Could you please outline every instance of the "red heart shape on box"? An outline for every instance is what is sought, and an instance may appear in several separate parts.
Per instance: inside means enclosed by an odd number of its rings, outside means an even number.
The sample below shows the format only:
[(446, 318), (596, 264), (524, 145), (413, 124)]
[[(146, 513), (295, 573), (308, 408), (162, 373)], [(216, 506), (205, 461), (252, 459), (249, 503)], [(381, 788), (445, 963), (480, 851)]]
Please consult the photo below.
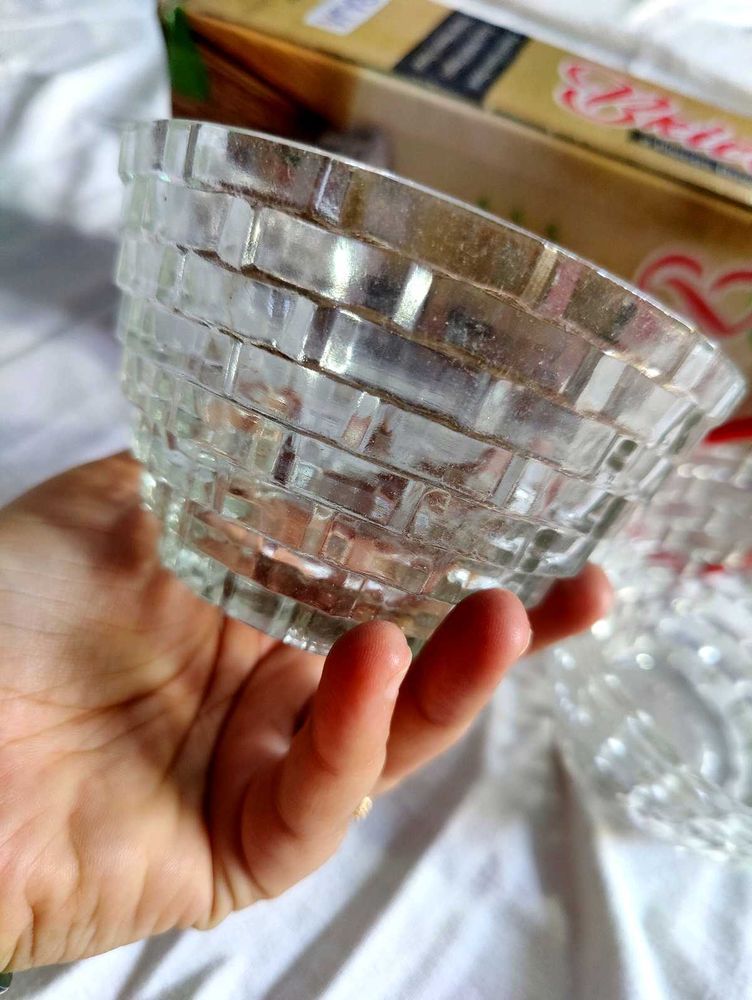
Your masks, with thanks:
[[(637, 274), (634, 282), (643, 290), (676, 304), (680, 310), (708, 335), (715, 338), (731, 337), (752, 330), (752, 306), (745, 308), (741, 315), (731, 316), (724, 302), (730, 292), (748, 289), (752, 301), (752, 266), (734, 266), (720, 272), (710, 272), (698, 258), (688, 253), (671, 251), (648, 262)], [(752, 417), (745, 416), (733, 419), (711, 431), (705, 442), (717, 444), (752, 440)]]
[(699, 326), (709, 336), (719, 338), (732, 336), (752, 329), (752, 306), (741, 315), (729, 316), (724, 307), (724, 300), (729, 292), (747, 288), (752, 298), (752, 267), (735, 266), (719, 273), (709, 274), (701, 261), (691, 255), (683, 253), (667, 253), (646, 265), (638, 274), (636, 280), (638, 287), (662, 299), (677, 302), (679, 310)]

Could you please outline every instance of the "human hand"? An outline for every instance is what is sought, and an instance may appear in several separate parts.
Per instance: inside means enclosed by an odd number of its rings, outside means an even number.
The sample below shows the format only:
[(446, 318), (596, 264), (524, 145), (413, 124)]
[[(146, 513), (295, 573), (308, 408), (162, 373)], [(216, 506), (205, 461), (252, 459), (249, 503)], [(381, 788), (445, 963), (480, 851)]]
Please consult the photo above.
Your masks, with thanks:
[(488, 700), (505, 669), (525, 652), (532, 631), (534, 649), (580, 630), (605, 613), (611, 591), (601, 571), (589, 566), (577, 580), (562, 581), (529, 619), (517, 598), (501, 590), (482, 591), (466, 599), (442, 624), (412, 665), (404, 637), (395, 625), (374, 621), (351, 630), (324, 659), (281, 644), (197, 598), (159, 565), (156, 553), (158, 523), (138, 505), (139, 466), (127, 456), (116, 456), (72, 470), (42, 485), (0, 512), (0, 967), (15, 969), (82, 958), (172, 928), (212, 926), (234, 910), (285, 891), (333, 855), (361, 798), (387, 789), (454, 743)]

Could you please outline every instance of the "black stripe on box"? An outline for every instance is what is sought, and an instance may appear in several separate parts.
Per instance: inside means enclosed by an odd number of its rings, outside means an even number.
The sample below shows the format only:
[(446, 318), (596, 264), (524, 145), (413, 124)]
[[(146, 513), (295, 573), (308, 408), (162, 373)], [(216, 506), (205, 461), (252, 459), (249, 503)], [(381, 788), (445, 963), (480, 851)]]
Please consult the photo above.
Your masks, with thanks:
[(430, 84), (468, 99), (479, 102), (490, 87), (513, 62), (527, 41), (527, 37), (511, 30), (495, 26), (460, 13), (452, 13), (395, 66), (395, 73)]

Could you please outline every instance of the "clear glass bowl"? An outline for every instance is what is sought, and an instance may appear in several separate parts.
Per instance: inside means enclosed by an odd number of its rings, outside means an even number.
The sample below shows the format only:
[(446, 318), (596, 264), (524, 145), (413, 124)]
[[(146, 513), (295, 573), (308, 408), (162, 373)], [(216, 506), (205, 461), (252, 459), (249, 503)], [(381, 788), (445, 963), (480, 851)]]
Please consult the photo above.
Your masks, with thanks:
[(740, 444), (704, 444), (676, 468), (647, 508), (637, 511), (621, 537), (605, 543), (599, 555), (617, 590), (614, 612), (589, 632), (552, 651), (548, 658), (558, 735), (571, 771), (597, 803), (625, 810), (635, 823), (682, 846), (700, 849), (722, 857), (752, 862), (752, 489), (752, 446)]
[(752, 581), (748, 573), (719, 573), (678, 577), (670, 570), (654, 566), (633, 574), (631, 584), (622, 578), (618, 588), (616, 612), (587, 633), (553, 650), (547, 657), (558, 737), (568, 768), (598, 809), (624, 812), (638, 826), (681, 847), (697, 849), (720, 858), (752, 863)]
[(649, 498), (678, 456), (735, 406), (743, 385), (734, 367), (694, 330), (619, 282), (530, 234), (405, 181), (303, 146), (212, 125), (163, 121), (126, 132), (121, 163), (126, 193), (118, 282), (125, 293), (120, 323), (126, 392), (137, 408), (135, 451), (145, 466), (144, 499), (164, 523), (163, 560), (198, 592), (244, 620), (291, 642), (324, 652), (351, 623), (375, 617), (394, 619), (418, 645), (462, 596), (486, 586), (508, 586), (530, 606), (540, 600), (556, 577), (577, 573), (600, 538), (624, 518), (630, 500)]

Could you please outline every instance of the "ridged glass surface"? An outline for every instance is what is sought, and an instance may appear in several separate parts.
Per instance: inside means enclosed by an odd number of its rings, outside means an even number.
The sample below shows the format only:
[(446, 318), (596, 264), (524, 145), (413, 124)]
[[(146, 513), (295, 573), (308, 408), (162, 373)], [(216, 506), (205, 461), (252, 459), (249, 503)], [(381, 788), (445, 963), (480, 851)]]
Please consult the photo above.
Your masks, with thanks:
[(145, 466), (144, 500), (164, 523), (162, 558), (192, 588), (236, 616), (288, 641), (321, 651), (354, 622), (380, 616), (396, 621), (418, 645), (461, 597), (483, 587), (505, 585), (531, 606), (542, 598), (554, 579), (578, 573), (600, 537), (624, 520), (631, 500), (650, 498), (677, 458), (734, 405), (743, 388), (735, 369), (695, 331), (606, 275), (527, 233), (400, 180), (303, 147), (217, 127), (172, 121), (126, 132), (121, 165), (126, 187), (123, 242), (116, 277), (125, 294), (120, 321), (126, 392), (137, 408), (135, 451)]
[(636, 823), (682, 846), (701, 849), (722, 857), (752, 863), (752, 446), (748, 444), (704, 444), (678, 466), (646, 509), (636, 511), (622, 537), (605, 543), (599, 554), (617, 591), (614, 612), (590, 632), (554, 650), (548, 658), (559, 736), (571, 769), (586, 790), (604, 804), (621, 805)]
[[(358, 237), (363, 254), (394, 248), (413, 272), (414, 293), (405, 304), (408, 313), (421, 294), (431, 268), (508, 297), (536, 314), (620, 351), (659, 380), (696, 391), (703, 402), (714, 406), (737, 376), (718, 349), (684, 321), (610, 275), (554, 245), (519, 228), (402, 179), (297, 144), (238, 129), (179, 120), (138, 125), (125, 133), (121, 153), (121, 175), (127, 183), (149, 174), (175, 183), (169, 188), (179, 215), (181, 198), (190, 231), (181, 245), (202, 244), (204, 233), (226, 233), (219, 256), (243, 267), (246, 254), (256, 252), (253, 206), (262, 206), (268, 217), (293, 214), (344, 237)], [(261, 251), (277, 257), (284, 246), (283, 232)], [(199, 208), (182, 189), (196, 189), (205, 195)], [(343, 258), (353, 241), (341, 239)], [(212, 199), (215, 192), (229, 196), (224, 203)], [(139, 197), (134, 196), (136, 207), (128, 213), (140, 215)], [(378, 299), (378, 289), (360, 293)], [(304, 270), (313, 265), (300, 258)]]
[(586, 634), (555, 649), (548, 657), (558, 735), (569, 767), (586, 792), (603, 808), (623, 810), (637, 825), (684, 848), (691, 848), (748, 864), (752, 861), (752, 582), (748, 573), (721, 573), (678, 577), (670, 571), (653, 565), (635, 570), (633, 556), (631, 576), (617, 577), (617, 608), (613, 615)]

